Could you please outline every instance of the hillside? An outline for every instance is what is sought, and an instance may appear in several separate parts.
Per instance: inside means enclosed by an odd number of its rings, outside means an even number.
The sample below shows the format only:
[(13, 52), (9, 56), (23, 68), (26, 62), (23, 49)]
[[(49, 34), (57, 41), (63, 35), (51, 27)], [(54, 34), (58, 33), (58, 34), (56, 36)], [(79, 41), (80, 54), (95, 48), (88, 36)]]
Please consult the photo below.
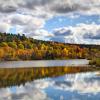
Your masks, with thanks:
[(5, 60), (3, 61), (8, 60), (33, 60), (50, 59), (72, 59), (81, 58), (79, 59), (85, 58), (90, 59), (91, 57), (91, 59), (95, 57), (98, 58), (100, 57), (100, 45), (92, 45), (76, 44), (68, 44), (56, 42), (50, 41), (46, 41), (38, 40), (31, 38), (27, 38), (24, 34), (22, 35), (18, 34), (14, 35), (16, 34), (4, 33), (0, 33), (0, 60)]

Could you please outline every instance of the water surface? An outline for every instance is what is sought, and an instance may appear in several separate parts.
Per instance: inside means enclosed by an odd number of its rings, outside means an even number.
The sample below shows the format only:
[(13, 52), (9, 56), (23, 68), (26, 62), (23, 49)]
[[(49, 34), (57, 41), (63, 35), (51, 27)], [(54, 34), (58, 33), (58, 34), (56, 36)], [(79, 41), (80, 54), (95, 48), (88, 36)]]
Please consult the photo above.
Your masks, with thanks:
[[(18, 62), (2, 62), (0, 65), (1, 66), (0, 71), (0, 100), (100, 100), (100, 68), (91, 67), (91, 68), (84, 65), (88, 65), (88, 61), (86, 60), (74, 60), (64, 61), (58, 60), (54, 61), (50, 60), (52, 61), (24, 61), (26, 62), (21, 61), (17, 63)], [(7, 68), (3, 68), (2, 66), (9, 67)], [(41, 65), (39, 66), (35, 66), (35, 64)], [(67, 65), (70, 64), (70, 67), (64, 65)], [(82, 67), (83, 65), (85, 66), (83, 67)], [(22, 68), (19, 67), (23, 66), (22, 67)], [(58, 64), (59, 66), (56, 65)], [(51, 65), (52, 67), (49, 66)], [(29, 64), (29, 68), (28, 66)]]
[(23, 87), (23, 85), (11, 87), (3, 88), (0, 89), (0, 100), (100, 100), (100, 78), (97, 74), (99, 73), (97, 72), (89, 72), (85, 73), (69, 74), (66, 74), (66, 75), (53, 78), (45, 78), (33, 81), (34, 82), (27, 82)]
[(87, 65), (89, 62), (89, 60), (83, 59), (72, 59), (70, 60), (41, 60), (27, 61), (8, 61), (0, 62), (0, 68), (4, 67), (3, 68), (5, 67), (8, 68), (25, 67), (45, 67), (49, 66), (47, 67), (58, 66), (76, 66), (80, 65), (78, 66)]

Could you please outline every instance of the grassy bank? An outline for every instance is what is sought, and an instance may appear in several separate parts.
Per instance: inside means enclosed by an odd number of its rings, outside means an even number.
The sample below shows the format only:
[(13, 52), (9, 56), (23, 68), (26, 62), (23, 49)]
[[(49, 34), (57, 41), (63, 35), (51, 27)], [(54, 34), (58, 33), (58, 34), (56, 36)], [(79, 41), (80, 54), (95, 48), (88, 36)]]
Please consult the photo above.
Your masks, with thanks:
[(100, 58), (95, 58), (91, 60), (90, 60), (89, 64), (92, 65), (94, 65), (100, 67)]

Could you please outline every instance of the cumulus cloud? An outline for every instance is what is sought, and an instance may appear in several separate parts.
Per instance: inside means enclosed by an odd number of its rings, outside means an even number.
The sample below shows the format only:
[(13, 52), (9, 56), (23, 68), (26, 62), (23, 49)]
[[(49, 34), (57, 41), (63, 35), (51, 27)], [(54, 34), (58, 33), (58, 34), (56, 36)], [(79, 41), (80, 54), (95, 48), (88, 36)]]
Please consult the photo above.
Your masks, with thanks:
[(11, 21), (12, 24), (15, 25), (25, 25), (31, 20), (31, 16), (27, 16), (19, 14), (15, 14), (17, 15), (13, 15)]
[[(36, 37), (37, 35), (39, 39), (43, 37), (42, 36), (48, 37), (48, 41), (49, 39), (49, 33), (51, 32), (48, 32), (42, 28), (45, 26), (45, 22), (51, 18), (55, 16), (66, 16), (72, 19), (74, 18), (78, 18), (80, 14), (87, 15), (100, 15), (100, 0), (61, 0), (0, 0), (0, 17), (1, 15), (0, 22), (0, 31), (3, 32), (9, 32), (10, 28), (12, 27), (16, 28), (16, 33), (24, 33), (28, 36)], [(97, 30), (92, 27), (99, 27), (99, 24), (98, 26), (94, 25), (95, 26), (91, 25), (78, 25), (80, 26), (72, 27), (66, 27), (54, 30), (53, 33), (54, 36), (52, 36), (51, 40), (57, 40), (63, 42), (73, 42), (77, 43), (82, 42), (84, 43), (91, 42), (90, 39), (93, 39), (93, 43), (99, 43), (100, 35), (99, 29)], [(88, 39), (86, 40), (84, 42), (84, 39)], [(89, 27), (92, 29), (92, 30), (89, 29)], [(51, 36), (52, 32), (50, 35)], [(88, 28), (86, 28), (87, 26)]]
[[(31, 36), (31, 37), (36, 36), (40, 36), (41, 33), (41, 36), (44, 36), (48, 34), (48, 32), (47, 31), (42, 29), (45, 23), (44, 19), (36, 17), (33, 17), (30, 15), (16, 14), (12, 14), (7, 17), (3, 17), (2, 21), (6, 23), (6, 24), (12, 26), (7, 28), (11, 29), (9, 28), (13, 27), (16, 28), (16, 33), (23, 33), (27, 35), (28, 36), (32, 35)], [(3, 26), (2, 22), (1, 23)], [(4, 31), (6, 31), (5, 29)]]
[[(41, 8), (41, 10), (50, 11), (48, 12), (57, 13), (66, 13), (76, 11), (86, 11), (91, 13), (95, 13), (98, 12), (100, 8), (99, 9), (100, 4), (100, 0), (86, 0), (88, 1), (84, 0), (74, 0), (76, 1), (70, 0), (61, 0), (63, 1), (59, 0), (16, 0), (18, 1), (9, 0), (5, 1), (7, 0), (1, 0), (0, 3), (1, 6), (2, 4), (1, 9), (2, 13), (3, 11), (6, 12), (12, 12), (17, 11), (23, 8), (23, 9), (27, 9), (36, 10), (37, 8)], [(96, 12), (94, 12), (95, 10)]]
[(67, 27), (63, 27), (63, 28), (54, 29), (53, 35), (54, 34), (56, 36), (68, 36), (73, 34), (71, 30), (70, 31)]
[(36, 26), (37, 27), (42, 27), (44, 24), (45, 23), (43, 19), (41, 18), (33, 17), (30, 15), (29, 15), (15, 14), (11, 16), (11, 23), (14, 25), (29, 25), (30, 24), (34, 26), (32, 27)]
[(17, 8), (17, 4), (12, 0), (1, 0), (0, 3), (0, 12), (3, 13), (9, 13), (16, 12)]
[(73, 27), (71, 26), (60, 28), (56, 29), (56, 32), (54, 29), (54, 36), (50, 39), (52, 40), (61, 42), (74, 43), (92, 43), (96, 44), (94, 43), (99, 44), (100, 42), (100, 25), (98, 25), (94, 23), (90, 24), (85, 24), (82, 23), (78, 24), (79, 25)]
[(30, 10), (30, 14), (36, 15), (35, 14), (37, 13), (31, 13), (37, 11), (39, 15), (39, 13), (42, 14), (40, 13), (45, 12), (45, 15), (49, 13), (48, 12), (53, 15), (58, 14), (66, 14), (66, 13), (75, 11), (76, 12), (84, 11), (88, 13), (89, 13), (89, 12), (94, 14), (95, 13), (99, 12), (100, 0), (76, 0), (72, 1), (74, 0), (61, 0), (63, 1), (59, 0), (15, 0), (17, 1), (11, 0), (1, 0), (0, 3), (0, 5), (2, 5), (0, 9), (1, 12), (14, 12), (21, 11), (26, 12)]
[(81, 12), (85, 12), (82, 14), (89, 14), (89, 13), (93, 14), (97, 14), (99, 13), (100, 15), (99, 9), (100, 11), (100, 0), (73, 0), (75, 1), (71, 0), (61, 0), (63, 1), (59, 0), (15, 0), (17, 1), (11, 0), (1, 0), (0, 3), (1, 6), (0, 7), (1, 7), (0, 10), (2, 12), (8, 13), (13, 12), (11, 13), (15, 12), (17, 13), (19, 12), (29, 14), (34, 16), (38, 15), (36, 16), (44, 17), (49, 15), (50, 16), (54, 16), (58, 14), (58, 15), (61, 14), (65, 14), (63, 15), (74, 12), (80, 13)]
[(10, 26), (9, 24), (5, 23), (1, 22), (3, 23), (0, 23), (0, 32), (9, 32)]
[(29, 34), (25, 34), (29, 37), (33, 37), (34, 39), (45, 40), (49, 40), (51, 36), (52, 38), (53, 34), (48, 32), (49, 31), (47, 31), (43, 29), (39, 29), (37, 30), (31, 30), (33, 31)]

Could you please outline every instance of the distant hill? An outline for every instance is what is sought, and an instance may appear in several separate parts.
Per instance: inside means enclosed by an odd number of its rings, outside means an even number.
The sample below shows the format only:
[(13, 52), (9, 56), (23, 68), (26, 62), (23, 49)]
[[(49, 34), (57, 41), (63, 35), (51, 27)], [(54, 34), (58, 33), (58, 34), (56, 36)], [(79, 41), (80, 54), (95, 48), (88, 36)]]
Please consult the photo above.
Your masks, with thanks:
[(100, 57), (100, 45), (94, 45), (78, 44), (74, 44), (64, 43), (49, 41), (37, 40), (32, 38), (28, 38), (23, 34), (24, 35), (16, 34), (4, 33), (0, 33), (0, 60), (35, 60), (40, 59), (38, 60), (45, 59), (74, 59), (78, 58), (80, 59), (85, 58), (89, 59), (95, 57)]

